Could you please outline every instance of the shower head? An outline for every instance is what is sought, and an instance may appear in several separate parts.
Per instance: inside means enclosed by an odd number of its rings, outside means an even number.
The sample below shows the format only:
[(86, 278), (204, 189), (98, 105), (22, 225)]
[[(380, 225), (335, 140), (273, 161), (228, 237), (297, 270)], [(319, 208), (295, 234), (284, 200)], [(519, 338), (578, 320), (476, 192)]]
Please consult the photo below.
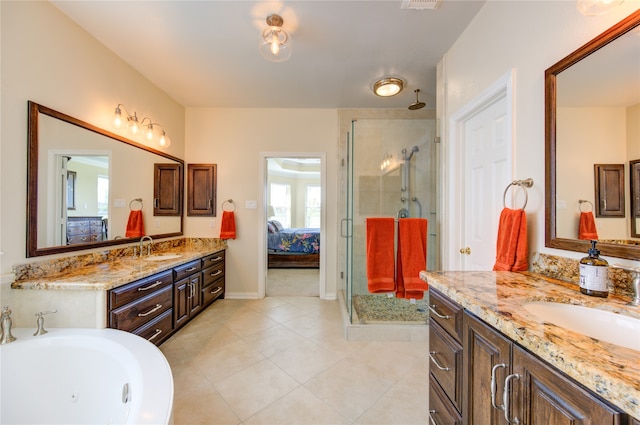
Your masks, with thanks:
[(411, 149), (411, 151), (408, 156), (406, 155), (407, 149), (405, 148), (402, 149), (402, 153), (404, 157), (403, 159), (407, 161), (411, 160), (411, 159), (415, 153), (419, 152), (419, 147), (416, 145), (414, 145)]
[(417, 110), (422, 108), (426, 106), (427, 105), (423, 102), (420, 102), (418, 98), (419, 89), (415, 89), (414, 91), (416, 94), (416, 102), (415, 102), (408, 106), (408, 109), (411, 110)]

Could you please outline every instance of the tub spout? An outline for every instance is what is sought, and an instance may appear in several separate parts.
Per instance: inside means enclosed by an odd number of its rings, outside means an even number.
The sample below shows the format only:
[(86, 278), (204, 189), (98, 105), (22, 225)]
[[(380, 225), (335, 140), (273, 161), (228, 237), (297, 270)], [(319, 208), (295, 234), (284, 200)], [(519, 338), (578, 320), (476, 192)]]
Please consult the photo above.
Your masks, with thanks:
[(8, 306), (3, 306), (0, 318), (0, 325), (2, 330), (2, 334), (0, 338), (0, 344), (4, 344), (9, 343), (17, 339), (11, 333), (12, 324), (12, 320), (10, 316), (11, 315), (11, 311)]

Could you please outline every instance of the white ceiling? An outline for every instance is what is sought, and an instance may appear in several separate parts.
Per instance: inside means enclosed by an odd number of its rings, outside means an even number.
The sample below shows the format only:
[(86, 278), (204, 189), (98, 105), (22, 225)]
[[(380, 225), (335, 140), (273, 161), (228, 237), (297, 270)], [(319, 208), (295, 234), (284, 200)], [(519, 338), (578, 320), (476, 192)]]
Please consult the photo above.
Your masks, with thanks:
[[(404, 108), (416, 101), (415, 89), (420, 89), (420, 100), (427, 102), (427, 108), (434, 108), (437, 63), (483, 5), (485, 0), (443, 0), (437, 10), (409, 10), (401, 8), (402, 0), (352, 0), (249, 1), (239, 0), (179, 1), (74, 1), (51, 0), (55, 6), (176, 100), (187, 107), (326, 108)], [(279, 13), (284, 19), (283, 28), (293, 36), (292, 57), (285, 63), (271, 63), (263, 59), (258, 50), (259, 31), (266, 26), (265, 19), (270, 13)], [(372, 94), (371, 85), (378, 78), (390, 75), (402, 77), (406, 81), (405, 90), (393, 98), (381, 98)]]

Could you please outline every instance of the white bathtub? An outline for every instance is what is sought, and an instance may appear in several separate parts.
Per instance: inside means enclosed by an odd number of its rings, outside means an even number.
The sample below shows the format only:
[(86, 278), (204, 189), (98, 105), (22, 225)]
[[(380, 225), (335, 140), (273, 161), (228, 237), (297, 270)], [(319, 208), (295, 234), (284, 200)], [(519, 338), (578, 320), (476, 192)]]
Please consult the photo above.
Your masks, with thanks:
[(164, 356), (159, 349), (147, 341), (132, 334), (111, 329), (49, 329), (49, 333), (36, 337), (32, 336), (34, 329), (13, 329), (16, 341), (0, 346), (0, 425), (17, 424), (170, 424), (172, 420), (173, 396), (173, 380), (170, 368)]

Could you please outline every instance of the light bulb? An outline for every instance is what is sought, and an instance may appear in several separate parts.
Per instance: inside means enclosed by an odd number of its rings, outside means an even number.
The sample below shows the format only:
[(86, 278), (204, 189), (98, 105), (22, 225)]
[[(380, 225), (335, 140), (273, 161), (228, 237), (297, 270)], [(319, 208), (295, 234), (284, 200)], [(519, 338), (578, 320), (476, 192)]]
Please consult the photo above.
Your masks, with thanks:
[(277, 56), (280, 50), (278, 34), (275, 30), (272, 33), (272, 38), (270, 48), (271, 53), (275, 56)]
[(134, 111), (134, 115), (131, 119), (130, 117), (130, 122), (129, 127), (131, 131), (134, 135), (137, 134), (137, 133), (139, 129), (139, 124), (137, 116), (135, 112)]
[(169, 137), (167, 136), (165, 131), (163, 130), (162, 129), (162, 133), (158, 141), (159, 146), (163, 148), (167, 148), (170, 146), (171, 142)]
[(114, 115), (114, 119), (113, 123), (116, 128), (120, 128), (122, 124), (122, 114), (121, 110), (118, 105), (115, 109)]
[(147, 127), (147, 130), (145, 131), (145, 135), (147, 139), (147, 140), (151, 141), (154, 137), (154, 133), (153, 124), (149, 124)]

